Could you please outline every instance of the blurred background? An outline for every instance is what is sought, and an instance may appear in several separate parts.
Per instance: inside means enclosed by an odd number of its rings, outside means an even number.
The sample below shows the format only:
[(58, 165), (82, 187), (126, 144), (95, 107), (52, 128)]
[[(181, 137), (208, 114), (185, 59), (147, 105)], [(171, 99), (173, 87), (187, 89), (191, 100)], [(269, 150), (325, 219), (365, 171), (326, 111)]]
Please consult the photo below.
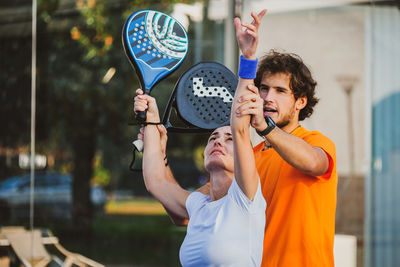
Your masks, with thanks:
[[(152, 92), (157, 99), (161, 112), (165, 108), (173, 87), (183, 72), (199, 61), (218, 61), (236, 73), (239, 53), (236, 45), (233, 18), (239, 16), (250, 22), (250, 11), (268, 10), (260, 28), (259, 56), (272, 49), (299, 54), (310, 68), (318, 83), (317, 96), (321, 99), (312, 116), (301, 124), (310, 130), (318, 130), (332, 139), (336, 145), (339, 180), (336, 219), (337, 241), (335, 245), (336, 266), (379, 267), (400, 265), (400, 136), (400, 1), (324, 0), (206, 0), (202, 1), (146, 0), (38, 0), (37, 13), (36, 83), (35, 114), (31, 114), (32, 20), (32, 0), (0, 1), (0, 226), (25, 226), (51, 230), (66, 248), (109, 266), (179, 266), (178, 252), (187, 228), (173, 226), (162, 206), (146, 192), (141, 173), (129, 171), (133, 148), (131, 144), (139, 130), (138, 126), (132, 126), (134, 92), (140, 85), (135, 73), (124, 53), (121, 41), (122, 26), (130, 14), (141, 9), (153, 9), (172, 15), (186, 27), (189, 35), (189, 52), (183, 64), (168, 78), (159, 83)], [(202, 154), (207, 136), (196, 134), (170, 134), (168, 144), (169, 161), (176, 178), (184, 188), (194, 189), (207, 182), (207, 175), (202, 167)], [(35, 173), (33, 214), (30, 208), (32, 188), (30, 170), (32, 141), (35, 145)], [(141, 157), (137, 153), (134, 167), (141, 167)], [(31, 119), (35, 122), (33, 141)], [(261, 140), (254, 135), (253, 144)]]

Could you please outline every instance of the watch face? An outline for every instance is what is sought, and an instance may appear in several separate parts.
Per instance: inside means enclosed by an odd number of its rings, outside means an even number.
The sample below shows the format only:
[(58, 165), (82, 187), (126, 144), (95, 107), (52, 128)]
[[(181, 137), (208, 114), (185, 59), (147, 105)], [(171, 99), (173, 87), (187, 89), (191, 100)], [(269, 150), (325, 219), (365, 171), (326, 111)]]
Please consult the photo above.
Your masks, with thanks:
[(257, 131), (257, 132), (261, 137), (265, 137), (270, 131), (272, 131), (275, 127), (276, 126), (274, 121), (273, 121), (268, 115), (264, 117), (267, 124), (268, 125), (267, 128), (262, 131)]
[(268, 119), (267, 121), (268, 125), (273, 125), (275, 128), (275, 123), (273, 119), (269, 116), (268, 117), (267, 115)]
[(275, 128), (275, 123), (272, 118), (267, 115), (267, 116), (264, 117), (266, 122), (267, 122), (268, 126), (274, 126)]

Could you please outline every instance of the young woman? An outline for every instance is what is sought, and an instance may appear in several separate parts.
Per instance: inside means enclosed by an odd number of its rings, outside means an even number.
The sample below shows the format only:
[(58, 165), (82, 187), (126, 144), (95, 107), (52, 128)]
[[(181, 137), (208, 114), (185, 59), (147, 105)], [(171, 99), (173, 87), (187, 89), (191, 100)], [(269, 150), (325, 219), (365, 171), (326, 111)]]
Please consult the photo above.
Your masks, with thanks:
[[(169, 168), (164, 162), (166, 142), (167, 138), (165, 128), (160, 125), (146, 125), (141, 136), (144, 142), (143, 161), (143, 172), (146, 188), (152, 195), (160, 201), (172, 217), (189, 218), (189, 222), (186, 236), (180, 250), (180, 258), (182, 266), (260, 266), (262, 257), (265, 221), (265, 213), (266, 203), (262, 195), (259, 177), (256, 168), (250, 139), (249, 126), (250, 116), (231, 116), (231, 125), (218, 128), (210, 135), (204, 153), (204, 165), (209, 174), (210, 180), (209, 195), (201, 192), (190, 192), (180, 187), (174, 178)], [(155, 99), (148, 95), (144, 95), (142, 90), (138, 88), (134, 107), (135, 111), (142, 111), (147, 110), (147, 122), (160, 122), (157, 105)], [(258, 16), (252, 14), (254, 22), (248, 25), (242, 24), (248, 30), (242, 34), (249, 37), (246, 42), (256, 40), (259, 21), (266, 11), (262, 11)], [(237, 106), (238, 99), (249, 84), (250, 80), (240, 79), (232, 110)]]

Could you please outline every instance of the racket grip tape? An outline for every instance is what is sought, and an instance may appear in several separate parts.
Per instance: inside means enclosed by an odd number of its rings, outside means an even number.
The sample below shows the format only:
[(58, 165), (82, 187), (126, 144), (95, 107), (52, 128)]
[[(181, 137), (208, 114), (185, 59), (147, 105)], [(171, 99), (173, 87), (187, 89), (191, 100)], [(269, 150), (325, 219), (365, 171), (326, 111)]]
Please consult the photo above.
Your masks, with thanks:
[(137, 114), (135, 116), (137, 121), (141, 123), (145, 122), (146, 120), (146, 118), (147, 110), (143, 111), (139, 111), (135, 113)]

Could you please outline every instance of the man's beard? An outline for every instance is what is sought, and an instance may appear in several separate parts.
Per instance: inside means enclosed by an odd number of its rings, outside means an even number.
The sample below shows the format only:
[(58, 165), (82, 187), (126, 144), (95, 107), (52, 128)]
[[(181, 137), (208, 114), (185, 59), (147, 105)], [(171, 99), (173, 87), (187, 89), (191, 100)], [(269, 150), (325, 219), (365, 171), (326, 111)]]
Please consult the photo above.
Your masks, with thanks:
[(294, 104), (293, 106), (289, 112), (283, 117), (281, 121), (275, 123), (281, 129), (289, 124), (293, 119), (295, 115), (295, 111)]

